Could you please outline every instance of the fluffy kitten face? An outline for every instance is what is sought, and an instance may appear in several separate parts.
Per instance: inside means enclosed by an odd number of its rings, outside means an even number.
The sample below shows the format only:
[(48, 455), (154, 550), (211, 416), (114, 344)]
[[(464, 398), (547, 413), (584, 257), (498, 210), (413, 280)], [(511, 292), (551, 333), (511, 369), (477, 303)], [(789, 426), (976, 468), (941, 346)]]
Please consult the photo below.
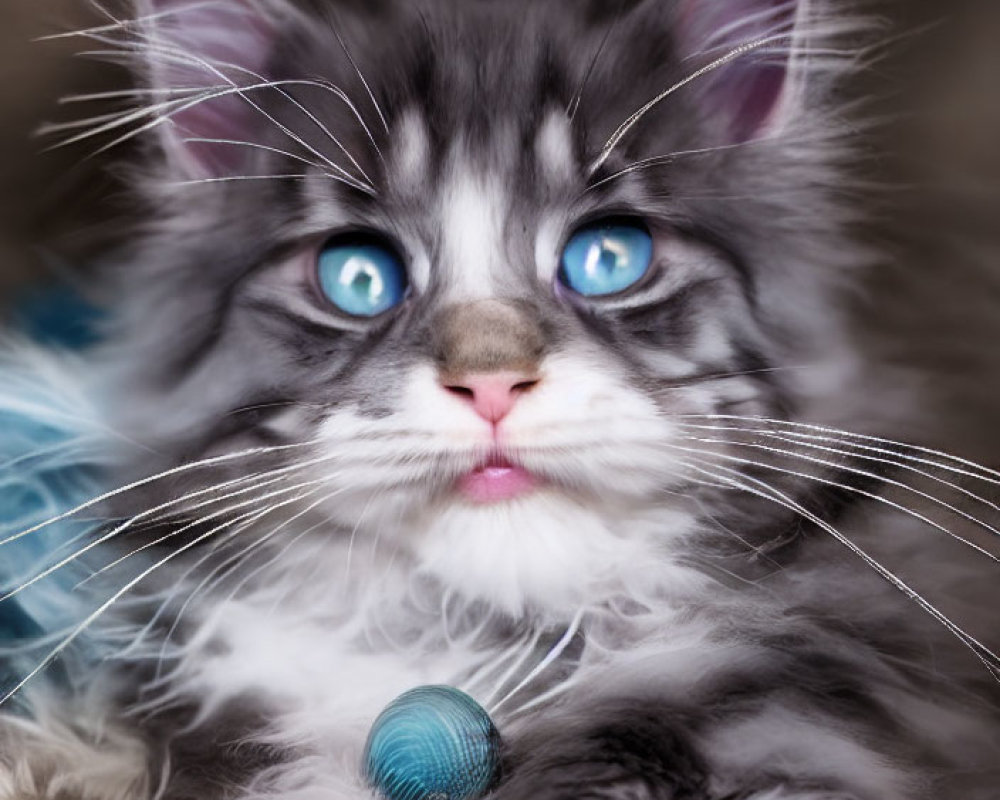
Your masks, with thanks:
[[(409, 180), (421, 197), (400, 198), (399, 207), (419, 208), (422, 213), (382, 219), (379, 228), (394, 230), (410, 264), (411, 295), (368, 341), (370, 353), (353, 375), (338, 374), (328, 391), (349, 391), (348, 399), (325, 411), (318, 429), (321, 449), (333, 462), (322, 470), (335, 494), (329, 512), (339, 523), (416, 553), (417, 563), (467, 595), (519, 613), (525, 603), (567, 609), (632, 572), (628, 565), (659, 560), (689, 525), (641, 533), (627, 522), (663, 504), (664, 492), (681, 486), (684, 471), (667, 445), (675, 440), (671, 413), (708, 411), (721, 399), (752, 403), (758, 394), (751, 385), (724, 385), (692, 393), (680, 385), (697, 373), (738, 370), (731, 340), (742, 325), (746, 306), (735, 270), (710, 249), (657, 222), (654, 267), (641, 286), (625, 295), (589, 302), (561, 285), (556, 275), (562, 246), (579, 222), (631, 208), (624, 191), (605, 198), (582, 198), (581, 165), (551, 162), (552, 136), (563, 136), (559, 154), (571, 151), (568, 130), (554, 134), (547, 120), (529, 152), (538, 197), (520, 189), (516, 171), (477, 167), (483, 159), (460, 144), (446, 156), (440, 174)], [(489, 501), (460, 490), (464, 475), (497, 456), (528, 471), (535, 485), (505, 500)], [(500, 373), (531, 381), (515, 393), (508, 413), (496, 420), (484, 416), (467, 394), (455, 392), (455, 384), (475, 384), (478, 376)], [(271, 287), (269, 297), (283, 308), (295, 290)], [(674, 314), (672, 348), (642, 338), (671, 336), (670, 314)], [(515, 139), (498, 163), (519, 161)], [(505, 144), (489, 141), (494, 153)]]
[[(518, 614), (528, 608), (564, 613), (689, 550), (700, 474), (680, 425), (685, 414), (778, 414), (804, 399), (808, 388), (770, 370), (793, 359), (829, 359), (831, 314), (818, 299), (855, 254), (833, 249), (841, 221), (825, 200), (828, 128), (795, 115), (805, 71), (786, 45), (744, 55), (652, 107), (611, 149), (617, 128), (632, 112), (741, 42), (790, 31), (799, 4), (745, 1), (703, 10), (704, 2), (626, 3), (609, 15), (601, 4), (524, 3), (528, 25), (486, 3), (456, 3), (435, 9), (432, 24), (413, 3), (329, 4), (310, 12), (280, 3), (156, 1), (139, 40), (155, 84), (180, 98), (161, 130), (167, 165), (149, 185), (161, 219), (131, 256), (122, 320), (132, 351), (125, 429), (177, 463), (263, 445), (310, 444), (239, 464), (239, 473), (284, 463), (303, 486), (302, 501), (326, 519), (315, 535), (405, 558), (463, 595)], [(378, 236), (398, 253), (409, 287), (404, 301), (374, 318), (351, 316), (333, 306), (317, 287), (317, 258), (331, 238), (351, 230)], [(654, 247), (648, 272), (622, 292), (589, 298), (568, 287), (559, 267), (568, 240), (587, 223), (632, 220), (650, 233)], [(499, 464), (524, 479), (507, 500), (463, 490), (477, 469)], [(475, 386), (502, 376), (503, 414), (482, 411)], [(192, 87), (217, 87), (215, 98), (184, 103)]]

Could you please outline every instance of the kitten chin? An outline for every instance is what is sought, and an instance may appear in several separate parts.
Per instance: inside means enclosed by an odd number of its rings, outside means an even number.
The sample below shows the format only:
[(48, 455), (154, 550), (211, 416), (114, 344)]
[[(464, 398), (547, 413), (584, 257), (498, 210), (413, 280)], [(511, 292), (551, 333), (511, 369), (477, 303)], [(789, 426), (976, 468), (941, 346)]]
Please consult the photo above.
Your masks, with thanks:
[(696, 526), (696, 519), (685, 511), (666, 508), (647, 509), (646, 514), (608, 504), (588, 504), (552, 489), (539, 489), (530, 496), (501, 504), (480, 506), (451, 501), (429, 509), (401, 534), (410, 540), (419, 568), (436, 578), (447, 588), (516, 617), (526, 614), (565, 620), (582, 607), (596, 605), (613, 596), (641, 596), (654, 577), (662, 584), (664, 575), (676, 571), (678, 588), (688, 585), (691, 573), (672, 564), (672, 556)]

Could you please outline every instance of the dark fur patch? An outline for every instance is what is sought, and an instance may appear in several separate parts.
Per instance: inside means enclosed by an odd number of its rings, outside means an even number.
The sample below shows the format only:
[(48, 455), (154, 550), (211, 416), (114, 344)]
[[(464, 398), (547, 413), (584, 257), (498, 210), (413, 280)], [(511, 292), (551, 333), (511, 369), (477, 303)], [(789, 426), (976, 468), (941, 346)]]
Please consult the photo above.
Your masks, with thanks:
[(625, 701), (611, 708), (605, 703), (586, 710), (586, 715), (579, 718), (559, 719), (558, 726), (550, 723), (534, 729), (527, 736), (512, 743), (507, 766), (510, 776), (495, 793), (498, 800), (699, 800), (707, 797), (707, 769), (693, 747), (686, 719), (668, 709), (632, 701)]
[(269, 714), (265, 705), (255, 698), (244, 697), (232, 701), (209, 718), (193, 724), (198, 712), (196, 707), (181, 707), (162, 712), (144, 721), (143, 728), (153, 752), (152, 775), (161, 775), (165, 764), (171, 765), (169, 781), (162, 800), (227, 800), (238, 796), (253, 777), (263, 770), (286, 762), (293, 756), (290, 752), (279, 747), (252, 741), (252, 737), (267, 729)]

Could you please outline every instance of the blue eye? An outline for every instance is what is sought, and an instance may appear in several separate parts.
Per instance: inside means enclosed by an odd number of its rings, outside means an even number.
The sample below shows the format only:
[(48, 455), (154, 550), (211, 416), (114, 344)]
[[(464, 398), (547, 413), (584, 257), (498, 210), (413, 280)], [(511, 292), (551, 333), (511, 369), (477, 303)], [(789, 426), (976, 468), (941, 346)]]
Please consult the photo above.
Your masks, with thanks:
[(318, 258), (317, 273), (319, 286), (324, 295), (343, 312), (355, 317), (374, 317), (399, 304), (405, 297), (408, 283), (405, 267), (395, 250), (375, 237), (365, 236), (354, 236), (349, 238), (333, 240), (321, 250)]
[(559, 273), (560, 280), (571, 289), (584, 296), (602, 296), (617, 293), (637, 283), (648, 271), (652, 258), (652, 236), (639, 221), (599, 221), (580, 229), (570, 238), (563, 251)]

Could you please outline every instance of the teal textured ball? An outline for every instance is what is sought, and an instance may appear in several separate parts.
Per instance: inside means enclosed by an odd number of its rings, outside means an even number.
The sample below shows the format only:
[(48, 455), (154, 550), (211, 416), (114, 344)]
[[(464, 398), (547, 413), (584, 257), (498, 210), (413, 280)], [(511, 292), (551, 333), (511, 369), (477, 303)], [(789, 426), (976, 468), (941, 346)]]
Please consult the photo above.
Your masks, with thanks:
[(473, 800), (485, 794), (498, 779), (500, 768), (500, 736), (488, 714), (477, 702), (463, 692), (448, 686), (422, 686), (406, 692), (388, 705), (373, 723), (363, 755), (363, 772), (371, 786), (387, 800)]

